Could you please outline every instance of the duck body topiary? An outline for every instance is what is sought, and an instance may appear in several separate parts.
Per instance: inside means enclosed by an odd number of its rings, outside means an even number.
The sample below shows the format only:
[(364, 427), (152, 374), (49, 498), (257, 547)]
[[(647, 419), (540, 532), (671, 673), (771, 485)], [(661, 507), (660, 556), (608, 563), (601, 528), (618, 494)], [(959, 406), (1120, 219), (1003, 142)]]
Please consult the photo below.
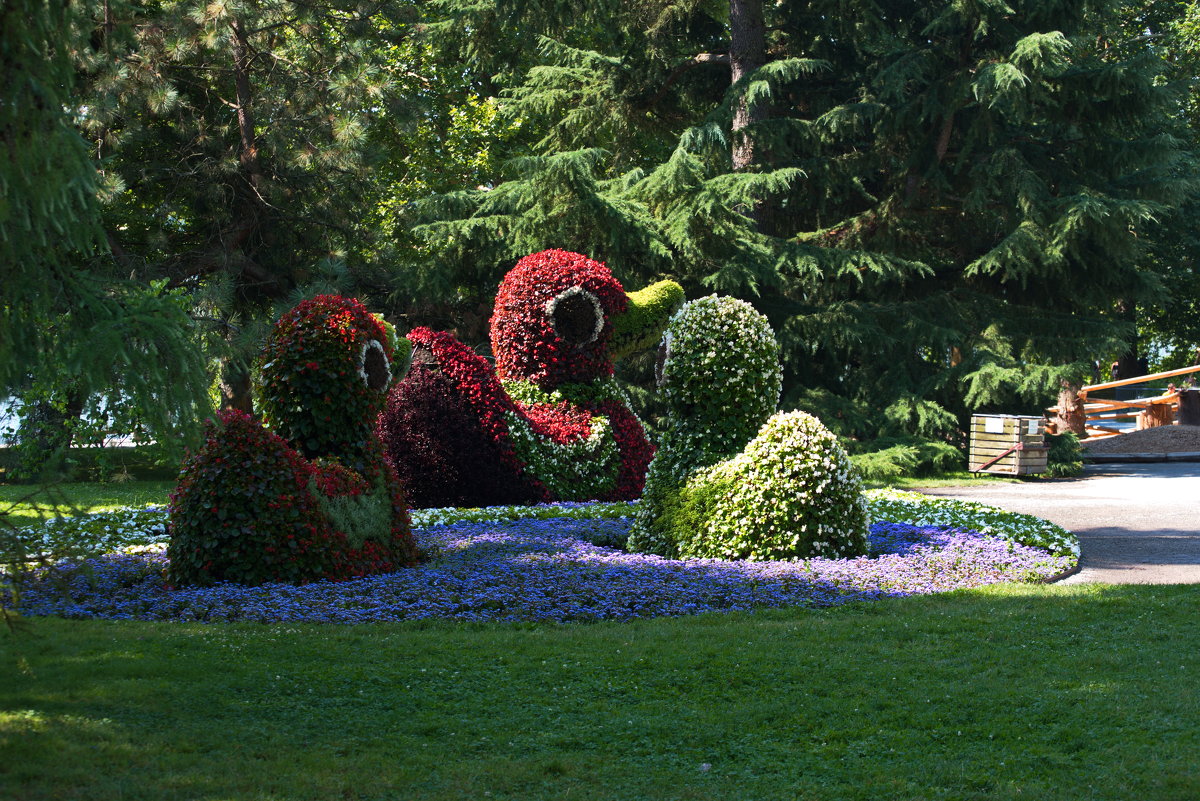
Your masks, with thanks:
[(418, 327), (407, 336), (414, 346), (413, 369), (393, 390), (379, 427), (391, 461), (403, 478), (414, 506), (475, 506), (557, 500), (632, 499), (640, 495), (653, 449), (613, 374), (613, 360), (656, 342), (669, 315), (682, 303), (682, 289), (674, 282), (662, 282), (628, 295), (606, 266), (578, 253), (552, 249), (523, 258), (502, 280), (490, 324), (495, 366), (446, 333)]
[(303, 302), (280, 318), (268, 339), (258, 369), (257, 399), (266, 425), (239, 411), (223, 412), (208, 428), (203, 446), (186, 460), (170, 504), (169, 579), (179, 585), (208, 585), (226, 580), (251, 585), (272, 582), (302, 583), (322, 579), (338, 580), (393, 570), (417, 562), (419, 554), (410, 529), (407, 506), (397, 475), (388, 463), (372, 426), (386, 398), (396, 349), (383, 324), (355, 300), (333, 296), (320, 296)]
[(649, 469), (645, 491), (627, 542), (629, 550), (666, 556), (761, 560), (851, 556), (866, 553), (867, 516), (860, 483), (845, 451), (818, 419), (801, 412), (773, 415), (780, 393), (779, 347), (767, 319), (742, 300), (713, 296), (687, 303), (668, 323), (662, 346), (659, 385), (668, 409), (667, 429)]

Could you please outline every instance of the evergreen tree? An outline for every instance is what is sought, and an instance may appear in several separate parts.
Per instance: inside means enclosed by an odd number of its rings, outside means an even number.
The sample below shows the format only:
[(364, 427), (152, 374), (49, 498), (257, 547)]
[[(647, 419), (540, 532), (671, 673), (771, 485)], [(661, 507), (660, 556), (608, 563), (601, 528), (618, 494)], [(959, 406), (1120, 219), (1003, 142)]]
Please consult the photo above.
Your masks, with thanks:
[[(1121, 351), (1107, 355), (1105, 363), (1120, 356), (1149, 359), (1152, 371), (1170, 369), (1200, 364), (1200, 242), (1193, 223), (1200, 209), (1193, 199), (1162, 217), (1162, 229), (1149, 244), (1151, 266), (1163, 283), (1163, 297), (1134, 307), (1138, 331), (1138, 342), (1125, 344)], [(1127, 6), (1120, 21), (1120, 39), (1141, 41), (1161, 60), (1167, 79), (1186, 88), (1180, 99), (1180, 112), (1172, 116), (1164, 130), (1189, 145), (1193, 150), (1200, 149), (1200, 91), (1194, 79), (1200, 72), (1200, 5), (1186, 0), (1167, 2), (1143, 2)]]
[[(0, 7), (0, 78), (6, 88), (0, 99), (0, 141), (5, 155), (0, 160), (0, 260), (4, 290), (0, 300), (0, 379), (5, 397), (34, 383), (63, 408), (70, 401), (52, 390), (69, 388), (71, 398), (83, 398), (105, 387), (117, 387), (130, 407), (136, 408), (148, 434), (175, 448), (194, 426), (204, 398), (198, 356), (190, 337), (191, 325), (177, 295), (160, 283), (148, 286), (129, 281), (112, 263), (98, 218), (97, 176), (90, 152), (64, 109), (87, 113), (72, 102), (71, 32), (78, 20), (78, 7), (71, 4), (6, 0)], [(36, 442), (40, 449), (69, 445), (69, 437)]]
[(71, 253), (92, 253), (102, 246), (102, 235), (96, 220), (95, 171), (84, 143), (75, 132), (64, 109), (71, 72), (66, 50), (55, 42), (72, 17), (71, 6), (33, 0), (5, 0), (0, 6), (0, 76), (6, 88), (0, 96), (0, 138), (5, 156), (0, 161), (0, 264), (4, 271), (5, 292), (0, 301), (0, 378), (6, 391), (23, 376), (23, 364), (36, 361), (46, 352), (46, 319), (56, 311), (52, 299), (65, 292), (74, 300), (83, 297), (95, 301), (84, 282), (63, 263)]
[(413, 3), (400, 2), (363, 6), (356, 2), (318, 3), (288, 0), (158, 3), (141, 0), (111, 0), (93, 5), (86, 47), (79, 50), (84, 133), (102, 160), (109, 200), (103, 211), (106, 233), (118, 262), (144, 279), (161, 278), (192, 293), (198, 316), (209, 323), (209, 345), (222, 356), (222, 405), (250, 408), (248, 364), (274, 311), (316, 291), (387, 294), (392, 280), (377, 258), (381, 244), (372, 225), (375, 193), (372, 169), (385, 154), (388, 129), (402, 125), (411, 112), (407, 96), (419, 77), (406, 72), (405, 43), (416, 14)]
[[(506, 79), (503, 108), (523, 125), (528, 151), (496, 186), (447, 194), (413, 209), (433, 250), (469, 284), (538, 246), (567, 246), (609, 261), (618, 276), (670, 272), (694, 293), (712, 289), (750, 299), (770, 316), (781, 336), (787, 365), (784, 402), (818, 412), (834, 429), (865, 440), (880, 436), (950, 437), (971, 408), (1033, 409), (1049, 403), (1061, 381), (1077, 381), (1084, 362), (1118, 346), (1132, 328), (1115, 313), (1115, 300), (1149, 304), (1161, 297), (1162, 283), (1148, 252), (1165, 218), (1193, 195), (1192, 154), (1186, 143), (1164, 131), (1179, 98), (1147, 41), (1137, 36), (1106, 39), (1121, 17), (1113, 4), (872, 2), (734, 3), (539, 4), (472, 2), (457, 19), (470, 29), (470, 14), (489, 14), (495, 31), (521, 24), (542, 33), (535, 66)], [(611, 16), (608, 26), (592, 27), (590, 14)]]

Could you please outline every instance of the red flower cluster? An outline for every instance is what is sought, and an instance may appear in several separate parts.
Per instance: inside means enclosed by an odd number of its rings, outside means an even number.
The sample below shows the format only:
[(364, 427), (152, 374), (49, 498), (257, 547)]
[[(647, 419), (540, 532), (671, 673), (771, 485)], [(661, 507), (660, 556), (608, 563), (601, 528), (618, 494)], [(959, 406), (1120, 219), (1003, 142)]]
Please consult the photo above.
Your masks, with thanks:
[[(501, 282), (490, 324), (492, 345), (496, 358), (496, 372), (501, 380), (527, 380), (546, 388), (572, 381), (590, 381), (613, 374), (613, 368), (607, 348), (612, 331), (612, 318), (626, 310), (628, 301), (621, 285), (604, 264), (577, 253), (554, 249), (533, 254), (520, 260)], [(557, 297), (576, 287), (598, 302), (602, 317), (597, 335), (580, 344), (565, 340), (556, 329), (546, 307)], [(590, 303), (591, 299), (581, 295), (581, 303)]]
[(593, 415), (582, 409), (566, 402), (557, 403), (520, 405), (521, 411), (529, 422), (532, 430), (535, 434), (559, 444), (564, 444), (584, 440), (591, 435), (591, 420)]
[(414, 564), (419, 556), (407, 524), (407, 513), (393, 473), (393, 529), (385, 544), (368, 540), (361, 549), (351, 548), (344, 535), (332, 527), (320, 509), (310, 489), (310, 479), (337, 492), (361, 490), (365, 482), (341, 466), (317, 465), (303, 458), (288, 443), (240, 411), (226, 411), (219, 416), (219, 425), (210, 425), (204, 445), (184, 462), (180, 481), (171, 496), (169, 559), (169, 581), (182, 585), (209, 585), (224, 581), (253, 585), (269, 582), (301, 583), (321, 579), (345, 579)]
[(391, 343), (378, 320), (356, 299), (323, 295), (302, 302), (279, 319), (267, 341), (259, 365), (262, 382), (257, 388), (259, 405), (265, 424), (308, 456), (335, 457), (361, 471), (371, 425), (386, 403), (386, 387), (373, 389), (359, 372), (365, 348), (371, 340), (379, 342), (389, 365), (394, 355)]
[[(515, 451), (509, 425), (517, 417), (541, 440), (568, 447), (593, 435), (592, 418), (608, 417), (618, 447), (620, 467), (610, 499), (638, 498), (653, 450), (636, 416), (599, 383), (611, 378), (614, 369), (608, 352), (614, 318), (627, 310), (628, 298), (606, 266), (581, 254), (549, 249), (520, 260), (501, 282), (490, 324), (496, 368), (449, 334), (419, 327), (408, 335), (414, 346), (414, 365), (407, 378), (392, 391), (386, 412), (380, 418), (379, 433), (415, 507), (522, 503), (554, 499), (536, 471), (547, 465), (525, 465)], [(523, 404), (509, 396), (500, 381), (530, 382), (546, 392), (571, 386), (566, 400)]]
[[(502, 440), (508, 437), (508, 426), (504, 416), (506, 412), (514, 412), (516, 407), (497, 380), (492, 368), (484, 359), (447, 332), (438, 332), (426, 327), (418, 327), (406, 336), (413, 343), (414, 353), (427, 350), (442, 373), (447, 376), (477, 414), (483, 430), (494, 440)], [(509, 459), (514, 466), (518, 463), (513, 453)]]
[(366, 479), (360, 474), (354, 472), (339, 463), (311, 463), (311, 472), (313, 480), (318, 490), (327, 497), (359, 496), (370, 491), (370, 486)]

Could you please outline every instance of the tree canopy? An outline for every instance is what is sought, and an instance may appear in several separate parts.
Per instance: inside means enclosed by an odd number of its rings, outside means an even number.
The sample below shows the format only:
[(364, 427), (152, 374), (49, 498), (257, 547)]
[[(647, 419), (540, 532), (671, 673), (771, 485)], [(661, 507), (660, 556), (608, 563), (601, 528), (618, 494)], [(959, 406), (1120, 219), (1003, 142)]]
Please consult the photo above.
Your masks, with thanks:
[[(537, 49), (520, 51), (529, 66), (501, 74), (501, 111), (522, 124), (523, 143), (494, 184), (444, 194), (413, 206), (412, 217), (439, 262), (471, 284), (520, 254), (552, 243), (606, 258), (620, 276), (670, 273), (695, 292), (715, 290), (746, 298), (768, 313), (781, 334), (788, 369), (784, 403), (814, 410), (843, 433), (855, 436), (950, 435), (967, 410), (999, 404), (1043, 405), (1061, 379), (1079, 375), (1083, 363), (1118, 350), (1133, 336), (1133, 321), (1121, 308), (1154, 307), (1170, 295), (1154, 250), (1169, 237), (1169, 222), (1194, 195), (1193, 142), (1173, 125), (1184, 97), (1152, 41), (1126, 22), (1127, 9), (1112, 3), (937, 3), (925, 2), (766, 4), (737, 1), (726, 3), (449, 3), (440, 41), (483, 69), (507, 52), (497, 31), (537, 31)], [(470, 33), (487, 29), (493, 36), (487, 43)]]
[[(62, 373), (122, 396), (187, 389), (188, 396), (160, 406), (165, 417), (201, 417), (206, 403), (193, 382), (168, 378), (179, 365), (218, 380), (222, 405), (249, 405), (247, 364), (274, 312), (306, 295), (329, 290), (361, 296), (400, 325), (454, 328), (469, 345), (484, 345), (491, 296), (504, 273), (522, 256), (553, 246), (603, 259), (626, 284), (672, 276), (694, 297), (716, 291), (748, 300), (769, 317), (783, 345), (784, 407), (814, 411), (837, 433), (867, 443), (910, 437), (952, 442), (971, 410), (1033, 411), (1046, 404), (1062, 381), (1079, 381), (1091, 362), (1159, 350), (1191, 355), (1198, 343), (1195, 203), (1197, 3), (872, 0), (770, 4), (757, 0), (388, 0), (384, 2), (80, 0), (67, 6), (4, 0), (4, 70), (20, 78), (0, 101), (5, 145), (0, 243), (13, 282), (0, 311), (0, 362), (13, 366), (52, 352)], [(76, 361), (70, 341), (81, 332), (114, 338), (110, 359)], [(29, 382), (28, 373), (5, 375), (6, 388)], [(126, 359), (168, 372), (119, 369)], [(625, 377), (644, 380), (649, 366), (635, 364)]]

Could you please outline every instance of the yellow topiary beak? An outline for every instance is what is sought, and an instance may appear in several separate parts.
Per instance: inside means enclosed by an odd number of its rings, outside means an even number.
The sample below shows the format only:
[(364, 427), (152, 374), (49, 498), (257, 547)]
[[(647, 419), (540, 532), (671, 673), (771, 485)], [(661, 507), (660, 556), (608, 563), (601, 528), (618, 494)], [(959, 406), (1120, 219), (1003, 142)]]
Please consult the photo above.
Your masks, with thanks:
[(682, 305), (685, 299), (682, 287), (674, 281), (664, 280), (636, 292), (626, 293), (628, 301), (627, 311), (613, 319), (613, 331), (609, 346), (610, 357), (615, 362), (633, 353), (657, 345), (669, 319)]

